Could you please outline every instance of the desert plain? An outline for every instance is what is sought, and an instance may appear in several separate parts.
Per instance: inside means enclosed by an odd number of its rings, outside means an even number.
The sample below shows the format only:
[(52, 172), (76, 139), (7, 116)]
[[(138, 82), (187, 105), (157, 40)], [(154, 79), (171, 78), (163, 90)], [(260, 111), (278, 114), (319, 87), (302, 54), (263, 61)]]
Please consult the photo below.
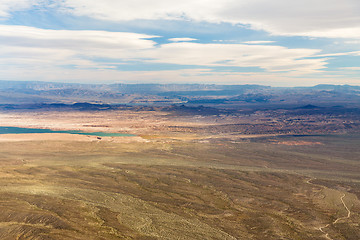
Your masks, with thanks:
[(0, 134), (0, 239), (218, 239), (333, 239), (360, 240), (360, 148), (360, 135), (356, 133), (333, 132), (297, 135), (292, 132), (266, 131), (255, 130), (243, 131), (244, 126), (254, 126), (255, 120), (248, 116), (193, 114), (189, 115), (157, 109), (127, 109), (129, 110), (83, 111), (35, 110), (1, 111), (0, 116), (0, 126), (60, 130), (77, 130), (88, 132), (128, 133), (135, 136), (117, 137), (102, 137), (61, 133)]

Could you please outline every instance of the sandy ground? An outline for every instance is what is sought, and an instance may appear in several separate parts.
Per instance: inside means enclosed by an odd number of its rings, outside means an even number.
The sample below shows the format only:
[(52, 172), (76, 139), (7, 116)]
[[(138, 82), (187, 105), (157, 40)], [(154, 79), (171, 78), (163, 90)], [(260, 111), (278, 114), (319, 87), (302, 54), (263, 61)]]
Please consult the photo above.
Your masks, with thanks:
[(126, 133), (130, 132), (135, 134), (141, 127), (153, 125), (162, 125), (165, 120), (161, 119), (162, 115), (161, 113), (138, 112), (124, 111), (94, 112), (62, 112), (51, 111), (47, 112), (24, 112), (0, 113), (0, 125), (3, 126), (24, 127), (41, 128), (46, 128), (56, 130), (70, 130), (93, 131), (118, 132)]
[[(193, 127), (211, 125), (215, 123), (205, 119), (194, 118), (180, 119), (169, 117), (165, 112), (158, 112), (142, 111), (138, 112), (132, 111), (80, 112), (73, 111), (67, 112), (45, 111), (43, 112), (4, 112), (0, 113), (0, 126), (4, 126), (30, 128), (40, 128), (56, 130), (78, 130), (86, 132), (98, 132), (127, 133), (137, 135), (137, 137), (101, 137), (101, 141), (126, 142), (145, 142), (150, 140), (155, 141), (172, 140), (179, 141), (177, 140), (188, 141), (205, 139), (224, 138), (232, 139), (235, 141), (242, 138), (254, 138), (268, 136), (275, 136), (278, 134), (243, 134), (239, 133), (229, 134), (224, 134), (220, 133), (216, 134), (199, 134), (188, 132), (178, 132), (175, 130), (170, 132), (168, 127), (179, 126), (188, 126)], [(9, 141), (58, 140), (87, 141), (99, 141), (96, 136), (85, 136), (70, 134), (49, 133), (47, 134), (12, 134), (0, 135), (0, 142)]]
[(5, 142), (28, 141), (52, 141), (50, 140), (57, 141), (81, 141), (85, 142), (100, 141), (109, 141), (119, 143), (141, 142), (145, 142), (149, 141), (140, 137), (134, 136), (136, 137), (102, 137), (98, 138), (97, 136), (91, 136), (71, 134), (55, 133), (42, 133), (38, 134), (6, 134), (0, 135), (0, 142)]
[[(113, 112), (26, 112), (4, 113), (0, 113), (0, 126), (4, 126), (30, 128), (38, 128), (56, 130), (77, 130), (87, 132), (100, 132), (123, 133), (128, 133), (136, 135), (142, 134), (147, 129), (151, 129), (151, 126), (161, 124), (161, 115), (154, 115), (147, 112), (143, 113), (127, 112), (119, 111)], [(76, 141), (101, 141), (122, 142), (126, 143), (131, 142), (144, 142), (149, 141), (139, 136), (131, 137), (102, 137), (81, 135), (60, 133), (42, 133), (40, 134), (6, 134), (0, 135), (0, 142), (11, 141), (41, 141), (45, 140)]]

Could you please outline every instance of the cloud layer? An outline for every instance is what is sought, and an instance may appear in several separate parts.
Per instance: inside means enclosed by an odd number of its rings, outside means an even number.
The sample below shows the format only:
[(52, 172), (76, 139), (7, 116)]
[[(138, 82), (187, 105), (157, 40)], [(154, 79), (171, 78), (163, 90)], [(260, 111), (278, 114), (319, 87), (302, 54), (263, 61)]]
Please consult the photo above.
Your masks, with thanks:
[[(359, 76), (348, 77), (359, 69), (353, 58), (359, 57), (359, 47), (360, 35), (360, 0), (306, 0), (300, 1), (276, 0), (216, 0), (184, 0), (180, 1), (170, 0), (101, 0), (0, 0), (0, 20), (10, 25), (0, 25), (0, 78), (7, 79), (90, 81), (114, 81), (123, 80), (149, 82), (199, 82), (256, 83), (296, 81), (302, 79), (330, 82), (335, 81), (347, 83), (359, 82)], [(201, 23), (206, 22), (206, 26), (220, 26), (233, 24), (231, 29), (242, 29), (238, 33), (248, 31), (255, 35), (261, 33), (260, 39), (232, 35), (235, 39), (218, 36), (208, 40), (200, 34), (179, 34), (174, 36), (170, 34), (141, 34), (130, 32), (117, 32), (115, 28), (101, 28), (100, 24), (122, 26), (135, 19), (141, 25), (144, 20), (156, 20), (160, 24), (170, 20), (177, 20), (176, 23)], [(69, 17), (75, 22), (90, 18), (104, 20), (112, 22), (101, 22), (97, 28), (102, 30), (58, 30), (44, 29), (28, 26), (18, 26), (10, 24), (26, 23), (27, 19), (12, 23), (11, 20), (17, 13), (35, 9), (42, 12), (57, 13), (47, 19)], [(320, 37), (333, 42), (330, 51), (324, 51), (322, 44), (305, 45), (283, 42), (293, 36)], [(335, 41), (353, 46), (338, 50)], [(336, 58), (339, 64), (328, 71), (331, 60)], [(73, 29), (86, 29), (87, 23), (83, 23)], [(350, 65), (340, 63), (345, 57), (349, 58)], [(148, 68), (129, 67), (137, 64)], [(149, 71), (149, 66), (155, 68)], [(172, 70), (165, 67), (170, 65)]]
[(19, 11), (24, 10), (30, 8), (34, 5), (38, 3), (38, 1), (22, 0), (1, 0), (0, 3), (0, 17), (9, 17), (10, 13), (14, 11)]
[(93, 58), (94, 66), (98, 59), (113, 59), (112, 62), (141, 61), (152, 63), (161, 63), (182, 65), (205, 66), (250, 67), (258, 67), (270, 71), (296, 71), (300, 73), (317, 71), (323, 68), (326, 63), (324, 59), (317, 58), (311, 59), (321, 50), (307, 49), (291, 49), (279, 46), (267, 45), (225, 44), (213, 44), (186, 42), (175, 42), (158, 45), (151, 39), (157, 37), (150, 35), (121, 32), (91, 31), (48, 30), (31, 27), (0, 25), (1, 56), (8, 59), (19, 57), (30, 59), (46, 61), (54, 61), (58, 64), (65, 65), (81, 59), (88, 61)]
[(304, 36), (339, 38), (360, 38), (360, 1), (356, 0), (304, 0), (300, 1), (278, 0), (225, 0), (221, 1), (215, 0), (184, 0), (180, 1), (174, 0), (155, 0), (151, 1), (143, 0), (125, 0), (121, 1), (113, 0), (63, 0), (61, 4), (64, 10), (76, 15), (86, 16), (113, 21), (119, 21), (139, 19), (189, 19), (197, 21), (220, 22), (227, 22), (237, 24), (249, 24), (251, 28), (265, 30), (275, 35)]
[(251, 28), (264, 30), (276, 35), (322, 37), (339, 38), (360, 38), (360, 1), (356, 0), (304, 0), (300, 1), (278, 0), (225, 0), (221, 1), (215, 0), (184, 0), (180, 1), (174, 0), (124, 0), (120, 1), (116, 0), (61, 0), (57, 1), (43, 0), (2, 0), (0, 7), (0, 16), (7, 17), (10, 12), (22, 10), (37, 6), (42, 6), (54, 8), (66, 13), (111, 21), (125, 21), (141, 19), (151, 20), (155, 20), (163, 19), (167, 20), (172, 19), (214, 22), (225, 22), (237, 24), (248, 24)]

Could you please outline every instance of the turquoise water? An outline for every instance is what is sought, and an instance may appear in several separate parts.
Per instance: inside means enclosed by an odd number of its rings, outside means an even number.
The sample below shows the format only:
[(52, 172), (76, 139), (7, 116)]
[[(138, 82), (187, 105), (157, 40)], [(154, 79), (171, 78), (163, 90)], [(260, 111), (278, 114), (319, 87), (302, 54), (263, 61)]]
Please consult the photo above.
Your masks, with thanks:
[(64, 133), (82, 135), (87, 135), (103, 137), (109, 137), (128, 136), (134, 136), (136, 135), (129, 134), (117, 133), (97, 132), (85, 132), (73, 130), (67, 131), (58, 131), (47, 129), (28, 128), (10, 127), (0, 127), (0, 134), (18, 134), (37, 133)]

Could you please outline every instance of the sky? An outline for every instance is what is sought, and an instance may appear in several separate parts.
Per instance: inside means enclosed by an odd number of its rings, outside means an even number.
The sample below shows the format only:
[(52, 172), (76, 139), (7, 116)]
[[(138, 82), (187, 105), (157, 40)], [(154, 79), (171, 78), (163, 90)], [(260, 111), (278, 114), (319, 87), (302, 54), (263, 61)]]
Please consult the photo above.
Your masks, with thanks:
[(300, 1), (276, 0), (103, 0), (0, 0), (0, 80), (63, 82), (92, 83), (195, 83), (218, 84), (258, 84), (272, 86), (312, 86), (318, 84), (341, 84), (360, 85), (360, 0), (304, 0)]

